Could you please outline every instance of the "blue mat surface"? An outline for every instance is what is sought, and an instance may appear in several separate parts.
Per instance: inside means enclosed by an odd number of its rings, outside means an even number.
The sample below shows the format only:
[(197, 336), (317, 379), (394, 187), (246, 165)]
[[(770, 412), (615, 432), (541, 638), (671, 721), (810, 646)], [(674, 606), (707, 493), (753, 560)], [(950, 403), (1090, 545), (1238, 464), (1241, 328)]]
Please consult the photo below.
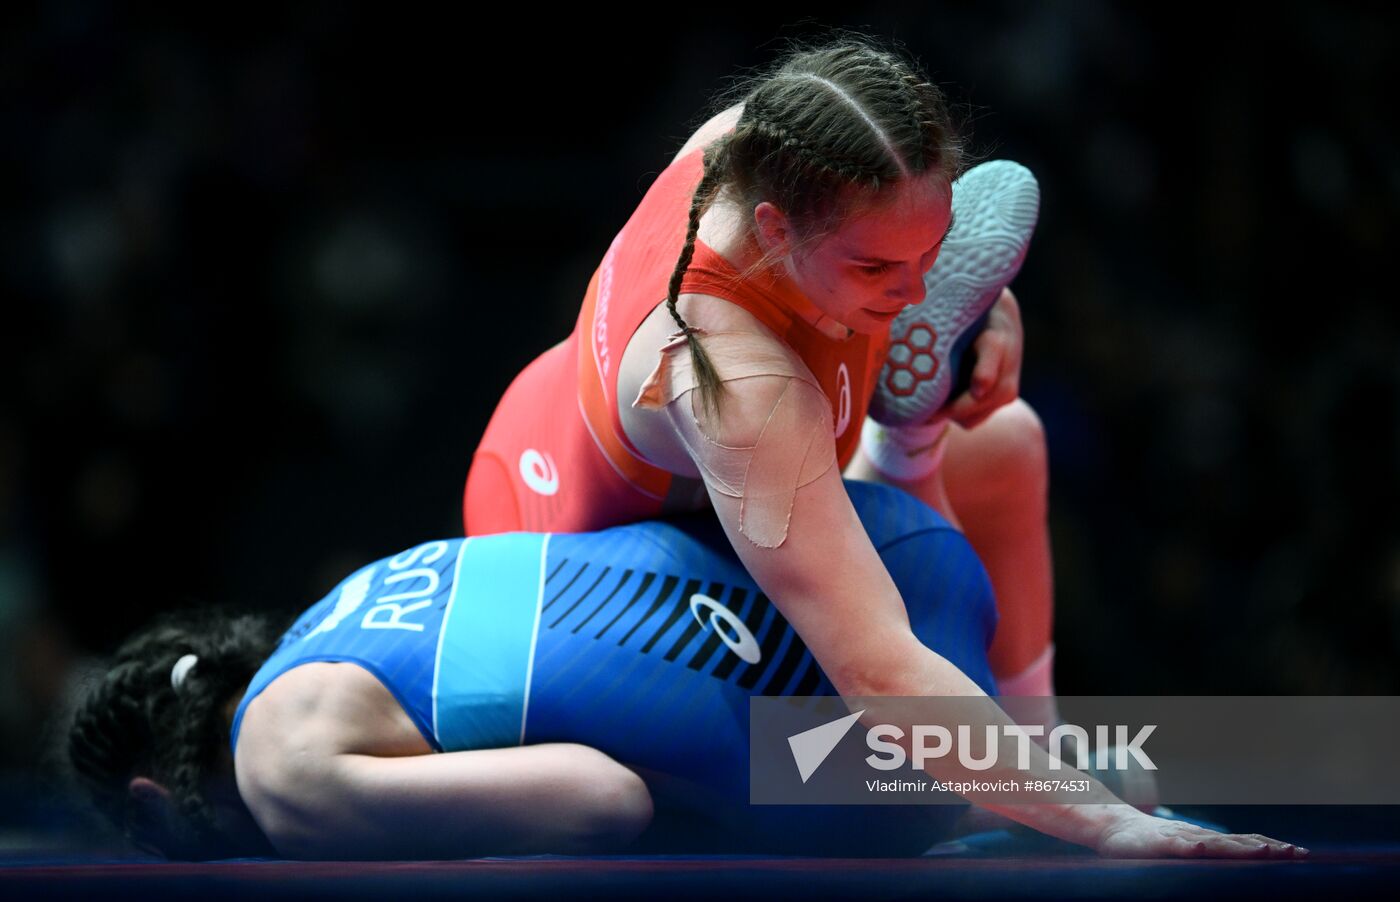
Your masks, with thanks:
[(1279, 862), (1209, 861), (1109, 861), (1079, 852), (1014, 850), (1009, 841), (985, 836), (964, 855), (947, 854), (913, 859), (832, 859), (723, 856), (581, 857), (542, 856), (439, 862), (301, 862), (238, 860), (197, 864), (123, 860), (100, 861), (55, 857), (12, 860), (0, 869), (0, 899), (180, 899), (184, 900), (377, 899), (556, 898), (681, 899), (1040, 899), (1230, 898), (1311, 899), (1393, 898), (1400, 885), (1400, 844), (1352, 845), (1314, 844), (1310, 860)]
[(1181, 820), (1274, 836), (1309, 846), (1313, 855), (1300, 861), (1104, 860), (1079, 847), (1023, 831), (992, 830), (937, 845), (920, 858), (874, 859), (715, 855), (601, 856), (541, 856), (442, 861), (372, 862), (301, 862), (245, 859), (205, 863), (176, 863), (43, 846), (0, 849), (0, 899), (126, 899), (264, 902), (275, 900), (464, 899), (700, 899), (717, 902), (751, 898), (779, 902), (789, 899), (1133, 899), (1144, 898), (1317, 899), (1396, 898), (1400, 893), (1400, 834), (1394, 809), (1377, 806), (1345, 808), (1260, 808), (1216, 810), (1205, 820), (1178, 815)]

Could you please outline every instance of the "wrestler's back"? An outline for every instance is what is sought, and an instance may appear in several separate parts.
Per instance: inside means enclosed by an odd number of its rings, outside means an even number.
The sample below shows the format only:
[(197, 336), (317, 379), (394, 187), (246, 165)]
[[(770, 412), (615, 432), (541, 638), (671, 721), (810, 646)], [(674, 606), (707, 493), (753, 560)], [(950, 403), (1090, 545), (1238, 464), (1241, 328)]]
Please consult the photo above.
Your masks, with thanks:
[[(427, 717), (443, 753), (434, 754), (424, 729), (420, 662), (436, 648), (453, 647), (453, 660), (480, 663), (479, 650), (442, 642), (430, 607), (415, 610), (428, 628), (424, 633), (392, 633), (401, 640), (385, 645), (356, 618), (341, 618), (326, 631), (328, 604), (346, 597), (339, 586), (288, 631), (313, 645), (290, 644), (263, 665), (271, 680), (255, 678), (233, 737), (238, 788), (254, 817), (281, 853), (301, 857), (350, 854), (357, 849), (421, 856), (487, 854), (473, 836), (495, 843), (504, 806), (513, 806), (521, 835), (545, 844), (533, 819), (539, 793), (556, 802), (562, 773), (579, 775), (571, 808), (608, 817), (616, 801), (598, 785), (645, 798), (630, 767), (668, 774), (701, 787), (711, 813), (733, 809), (751, 819), (754, 838), (795, 838), (794, 825), (747, 810), (745, 697), (756, 694), (830, 694), (834, 690), (789, 624), (745, 575), (714, 518), (703, 516), (629, 526), (591, 535), (505, 535), (474, 540), (478, 553), (459, 567), (444, 553), (439, 599), (450, 605), (456, 585), (471, 587), (456, 609), (503, 612), (490, 590), (527, 603), (503, 606), (532, 616), (508, 619), (527, 630), (506, 644), (531, 649), (530, 732), (520, 742), (471, 739), (495, 722), (480, 690), (443, 689), (450, 714)], [(892, 488), (853, 482), (848, 488), (858, 513), (910, 605), (907, 617), (920, 640), (994, 692), (984, 655), (996, 617), (985, 575), (965, 541), (925, 505)], [(878, 825), (916, 840), (928, 826), (918, 811), (916, 831), (882, 807), (872, 813), (842, 809), (816, 834), (874, 836)], [(513, 547), (539, 557), (538, 566), (517, 561), (504, 572), (522, 577), (522, 586), (506, 585), (474, 567), (516, 557)], [(733, 617), (728, 631), (708, 628), (693, 611), (698, 588)], [(741, 660), (725, 636), (742, 626), (762, 653), (759, 661)], [(306, 660), (311, 655), (364, 653), (381, 679), (354, 663)], [(430, 822), (440, 814), (455, 832), (427, 850)], [(332, 823), (360, 831), (353, 849), (324, 827)], [(379, 658), (358, 640), (339, 643), (337, 637), (373, 635)], [(423, 832), (397, 829), (411, 807)], [(482, 634), (464, 619), (457, 638)], [(707, 741), (703, 751), (693, 741), (700, 723)], [(443, 543), (429, 543), (396, 558), (400, 560)], [(366, 601), (384, 586), (370, 580)], [(853, 833), (852, 818), (872, 820)], [(484, 679), (481, 666), (461, 672)], [(495, 648), (503, 635), (487, 629)], [(529, 599), (550, 612), (539, 617)]]

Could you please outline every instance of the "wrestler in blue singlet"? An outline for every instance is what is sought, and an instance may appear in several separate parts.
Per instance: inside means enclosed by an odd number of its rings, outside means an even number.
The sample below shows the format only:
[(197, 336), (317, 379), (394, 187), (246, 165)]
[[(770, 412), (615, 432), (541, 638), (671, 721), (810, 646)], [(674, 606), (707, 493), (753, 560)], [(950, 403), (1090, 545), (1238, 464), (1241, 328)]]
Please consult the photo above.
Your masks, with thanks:
[[(427, 543), (359, 569), (298, 619), (253, 679), (234, 716), (230, 742), (234, 747), (247, 704), (284, 671), (310, 661), (350, 661), (368, 669), (391, 691), (435, 750), (454, 751), (546, 742), (574, 742), (592, 746), (627, 764), (656, 771), (702, 787), (715, 804), (749, 807), (744, 816), (759, 836), (783, 835), (796, 848), (818, 848), (834, 834), (876, 837), (890, 855), (923, 850), (961, 809), (955, 806), (748, 806), (748, 698), (753, 695), (835, 695), (834, 688), (794, 630), (745, 572), (713, 515), (699, 514), (575, 534), (510, 533)], [(966, 540), (932, 509), (901, 490), (850, 480), (845, 485), (868, 534), (906, 602), (912, 628), (921, 641), (956, 665), (990, 695), (996, 691), (985, 654), (998, 620), (987, 574)], [(895, 849), (887, 844), (904, 837), (910, 845)]]

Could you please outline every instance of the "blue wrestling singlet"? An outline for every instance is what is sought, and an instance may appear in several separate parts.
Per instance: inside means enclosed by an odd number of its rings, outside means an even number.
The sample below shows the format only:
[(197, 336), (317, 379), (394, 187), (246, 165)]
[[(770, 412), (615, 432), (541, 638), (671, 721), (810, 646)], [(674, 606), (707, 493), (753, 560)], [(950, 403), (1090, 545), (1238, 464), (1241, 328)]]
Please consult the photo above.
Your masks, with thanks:
[[(746, 573), (713, 514), (703, 513), (579, 534), (508, 533), (427, 543), (359, 569), (298, 619), (252, 680), (234, 716), (230, 742), (235, 747), (245, 706), (282, 672), (310, 661), (351, 661), (370, 671), (392, 692), (435, 751), (455, 751), (546, 742), (574, 742), (595, 747), (622, 762), (681, 778), (732, 804), (748, 805), (748, 698), (753, 695), (835, 695), (835, 690), (802, 641)], [(915, 634), (991, 694), (996, 690), (985, 656), (998, 618), (986, 573), (966, 540), (932, 509), (899, 489), (848, 480), (850, 498), (905, 601)], [(944, 817), (949, 806), (926, 806), (920, 817)], [(894, 812), (891, 806), (872, 806), (885, 824)], [(817, 811), (803, 805), (795, 814), (807, 823)], [(863, 809), (847, 806), (835, 815), (845, 819)]]

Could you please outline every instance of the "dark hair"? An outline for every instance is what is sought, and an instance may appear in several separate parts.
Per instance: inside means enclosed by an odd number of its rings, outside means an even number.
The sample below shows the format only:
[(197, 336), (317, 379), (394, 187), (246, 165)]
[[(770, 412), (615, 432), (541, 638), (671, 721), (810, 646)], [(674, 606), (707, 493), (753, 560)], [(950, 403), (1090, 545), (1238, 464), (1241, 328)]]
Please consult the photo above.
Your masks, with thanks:
[[(106, 673), (79, 701), (68, 738), (68, 756), (73, 775), (92, 803), (133, 842), (143, 839), (143, 826), (128, 791), (129, 781), (138, 774), (155, 780), (170, 788), (179, 822), (190, 843), (179, 849), (161, 849), (169, 857), (212, 858), (240, 853), (216, 827), (202, 787), (229, 741), (222, 714), (227, 703), (245, 688), (256, 671), (275, 648), (282, 631), (269, 615), (236, 612), (220, 606), (165, 613), (126, 641), (116, 652)], [(199, 656), (177, 692), (171, 684), (172, 667), (187, 653)]]
[[(720, 99), (724, 107), (742, 101), (745, 106), (733, 131), (710, 144), (704, 151), (704, 172), (693, 197), (686, 240), (668, 286), (667, 306), (673, 318), (687, 335), (704, 406), (717, 410), (722, 388), (710, 359), (676, 309), (681, 281), (690, 263), (702, 213), (726, 187), (747, 213), (764, 200), (774, 203), (795, 225), (801, 246), (820, 239), (851, 213), (877, 205), (890, 196), (881, 189), (930, 172), (943, 172), (951, 182), (963, 165), (963, 147), (952, 125), (942, 93), (900, 47), (883, 46), (868, 36), (842, 31), (839, 38), (809, 47), (795, 42), (767, 71), (741, 80)], [(745, 278), (773, 263), (770, 251), (740, 277)]]

